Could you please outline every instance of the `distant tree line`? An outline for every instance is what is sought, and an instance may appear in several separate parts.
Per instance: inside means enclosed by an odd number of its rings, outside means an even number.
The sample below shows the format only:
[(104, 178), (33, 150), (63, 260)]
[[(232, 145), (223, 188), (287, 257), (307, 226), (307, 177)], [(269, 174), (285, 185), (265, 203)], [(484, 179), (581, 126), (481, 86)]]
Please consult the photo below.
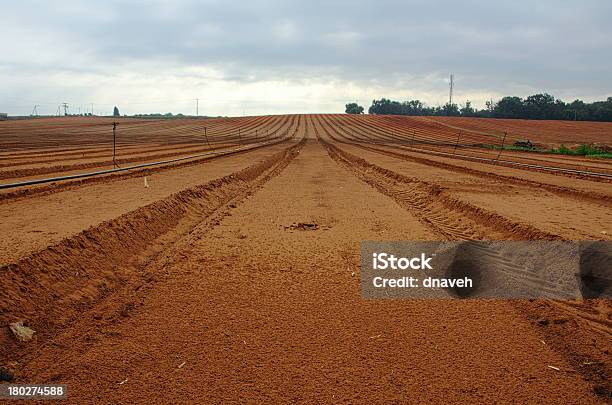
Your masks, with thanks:
[(180, 119), (184, 118), (193, 119), (216, 118), (227, 118), (227, 116), (216, 116), (198, 115), (200, 116), (187, 115), (180, 113), (174, 114), (170, 112), (166, 113), (153, 113), (133, 114), (128, 117), (139, 118), (164, 119)]
[[(466, 101), (465, 105), (460, 107), (456, 104), (445, 104), (444, 106), (430, 107), (418, 100), (400, 102), (387, 99), (374, 100), (368, 110), (368, 114), (381, 114), (432, 116), (438, 115), (445, 116), (454, 116), (477, 117), (549, 120), (569, 120), (602, 121), (612, 122), (612, 97), (608, 97), (606, 101), (598, 101), (591, 103), (586, 103), (580, 100), (567, 103), (550, 95), (546, 94), (537, 94), (524, 98), (512, 96), (504, 97), (497, 102), (487, 102), (485, 109), (479, 110), (472, 107), (470, 101)], [(351, 106), (351, 110), (355, 110), (355, 106)], [(346, 105), (348, 114), (349, 104)]]
[(175, 114), (169, 112), (164, 114), (160, 113), (140, 114), (134, 114), (133, 117), (144, 118), (183, 118), (186, 116), (185, 115), (181, 113)]

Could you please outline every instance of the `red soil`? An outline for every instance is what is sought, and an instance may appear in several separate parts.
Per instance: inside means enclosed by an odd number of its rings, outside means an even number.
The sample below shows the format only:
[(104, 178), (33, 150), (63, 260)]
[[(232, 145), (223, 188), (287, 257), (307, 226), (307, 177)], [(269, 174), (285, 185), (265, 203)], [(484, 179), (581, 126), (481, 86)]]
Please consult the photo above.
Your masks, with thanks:
[[(252, 128), (280, 142), (238, 154), (135, 173), (3, 194), (0, 200), (0, 367), (14, 374), (17, 383), (66, 383), (71, 403), (296, 402), (451, 402), (455, 403), (530, 402), (596, 403), (610, 401), (612, 306), (611, 300), (550, 301), (454, 300), (363, 300), (360, 294), (359, 242), (363, 240), (507, 240), (567, 239), (610, 240), (612, 232), (612, 189), (606, 180), (529, 170), (431, 153), (450, 150), (457, 131), (439, 123), (410, 118), (331, 115), (302, 115), (208, 120), (210, 140), (217, 145), (235, 144), (237, 129)], [(91, 121), (56, 119), (52, 135), (47, 121), (10, 122), (12, 149), (1, 154), (6, 170), (37, 169), (47, 160), (61, 174), (69, 166), (101, 161), (109, 147), (95, 136), (77, 136)], [(123, 151), (128, 158), (167, 153), (177, 155), (194, 147), (199, 121), (124, 121), (133, 127)], [(545, 164), (608, 171), (607, 163), (542, 157)], [(36, 330), (33, 341), (20, 342), (9, 332), (8, 323), (21, 320)], [(470, 141), (488, 140), (487, 135), (470, 134)], [(422, 147), (409, 142), (416, 133)], [(109, 120), (94, 120), (95, 125), (108, 125)], [(145, 189), (142, 176), (148, 175), (149, 187)], [(155, 136), (144, 128), (159, 129)], [(92, 155), (78, 159), (83, 150)]]

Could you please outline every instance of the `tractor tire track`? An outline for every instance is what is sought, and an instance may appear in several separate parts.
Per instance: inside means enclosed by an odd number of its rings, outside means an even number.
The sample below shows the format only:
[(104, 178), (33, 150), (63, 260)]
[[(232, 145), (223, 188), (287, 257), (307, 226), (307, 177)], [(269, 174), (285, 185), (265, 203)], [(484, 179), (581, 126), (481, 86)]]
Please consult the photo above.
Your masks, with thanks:
[(600, 193), (583, 191), (574, 189), (511, 176), (502, 175), (491, 172), (486, 172), (471, 168), (405, 154), (356, 143), (356, 147), (404, 160), (436, 167), (454, 172), (459, 172), (485, 178), (535, 189), (543, 189), (551, 192), (559, 196), (571, 198), (581, 201), (587, 201), (608, 207), (612, 207), (612, 195), (608, 195)]
[(450, 240), (497, 239), (523, 240), (528, 239), (561, 240), (560, 236), (537, 229), (529, 225), (514, 222), (498, 214), (459, 200), (445, 194), (444, 189), (436, 185), (396, 173), (373, 164), (346, 152), (337, 147), (321, 140), (330, 155), (335, 161), (344, 166), (361, 179), (398, 202), (443, 237)]

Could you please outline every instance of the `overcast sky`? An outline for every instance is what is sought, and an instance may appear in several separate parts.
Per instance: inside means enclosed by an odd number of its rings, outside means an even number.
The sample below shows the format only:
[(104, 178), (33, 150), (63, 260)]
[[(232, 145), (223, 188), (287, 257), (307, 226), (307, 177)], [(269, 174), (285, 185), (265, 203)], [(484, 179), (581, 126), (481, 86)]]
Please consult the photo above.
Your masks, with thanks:
[(69, 102), (70, 112), (91, 111), (110, 114), (113, 105), (118, 105), (122, 113), (159, 112), (195, 114), (195, 98), (199, 98), (200, 115), (244, 115), (301, 112), (343, 112), (345, 102), (357, 101), (367, 108), (374, 98), (419, 99), (434, 107), (448, 101), (448, 75), (455, 73), (455, 99), (460, 105), (468, 99), (478, 106), (505, 95), (526, 96), (543, 90), (567, 101), (579, 98), (590, 101), (612, 97), (612, 1), (482, 1), (362, 1), (179, 1), (175, 0), (121, 1), (18, 1), (2, 2), (0, 9), (2, 48), (0, 60), (0, 113), (29, 114), (37, 103), (41, 114), (55, 113), (60, 102)]

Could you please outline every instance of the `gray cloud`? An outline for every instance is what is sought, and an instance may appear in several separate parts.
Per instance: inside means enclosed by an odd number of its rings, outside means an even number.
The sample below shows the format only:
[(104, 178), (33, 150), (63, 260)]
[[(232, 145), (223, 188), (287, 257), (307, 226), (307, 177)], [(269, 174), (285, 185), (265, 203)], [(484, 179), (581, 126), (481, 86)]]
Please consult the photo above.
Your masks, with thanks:
[[(0, 29), (5, 47), (0, 65), (0, 108), (16, 114), (15, 107), (45, 100), (61, 101), (67, 98), (80, 102), (125, 98), (120, 89), (129, 87), (131, 96), (151, 97), (151, 82), (157, 83), (156, 96), (168, 99), (166, 110), (183, 108), (172, 100), (181, 96), (169, 87), (175, 79), (175, 89), (196, 89), (180, 99), (230, 88), (235, 105), (228, 114), (243, 108), (234, 100), (243, 98), (252, 112), (257, 99), (271, 104), (264, 83), (274, 82), (301, 96), (286, 95), (295, 111), (308, 110), (316, 106), (341, 111), (343, 96), (366, 102), (375, 97), (420, 98), (431, 104), (443, 103), (446, 97), (446, 77), (453, 71), (457, 79), (457, 98), (479, 101), (508, 94), (524, 95), (546, 90), (561, 98), (601, 99), (611, 94), (612, 82), (607, 73), (612, 69), (612, 30), (609, 20), (612, 15), (612, 2), (519, 1), (502, 3), (486, 1), (309, 1), (258, 1), (229, 3), (221, 1), (108, 1), (103, 3), (71, 2), (56, 3), (24, 1), (3, 5), (3, 23)], [(309, 101), (312, 86), (325, 85), (327, 89), (311, 96), (320, 99)]]

